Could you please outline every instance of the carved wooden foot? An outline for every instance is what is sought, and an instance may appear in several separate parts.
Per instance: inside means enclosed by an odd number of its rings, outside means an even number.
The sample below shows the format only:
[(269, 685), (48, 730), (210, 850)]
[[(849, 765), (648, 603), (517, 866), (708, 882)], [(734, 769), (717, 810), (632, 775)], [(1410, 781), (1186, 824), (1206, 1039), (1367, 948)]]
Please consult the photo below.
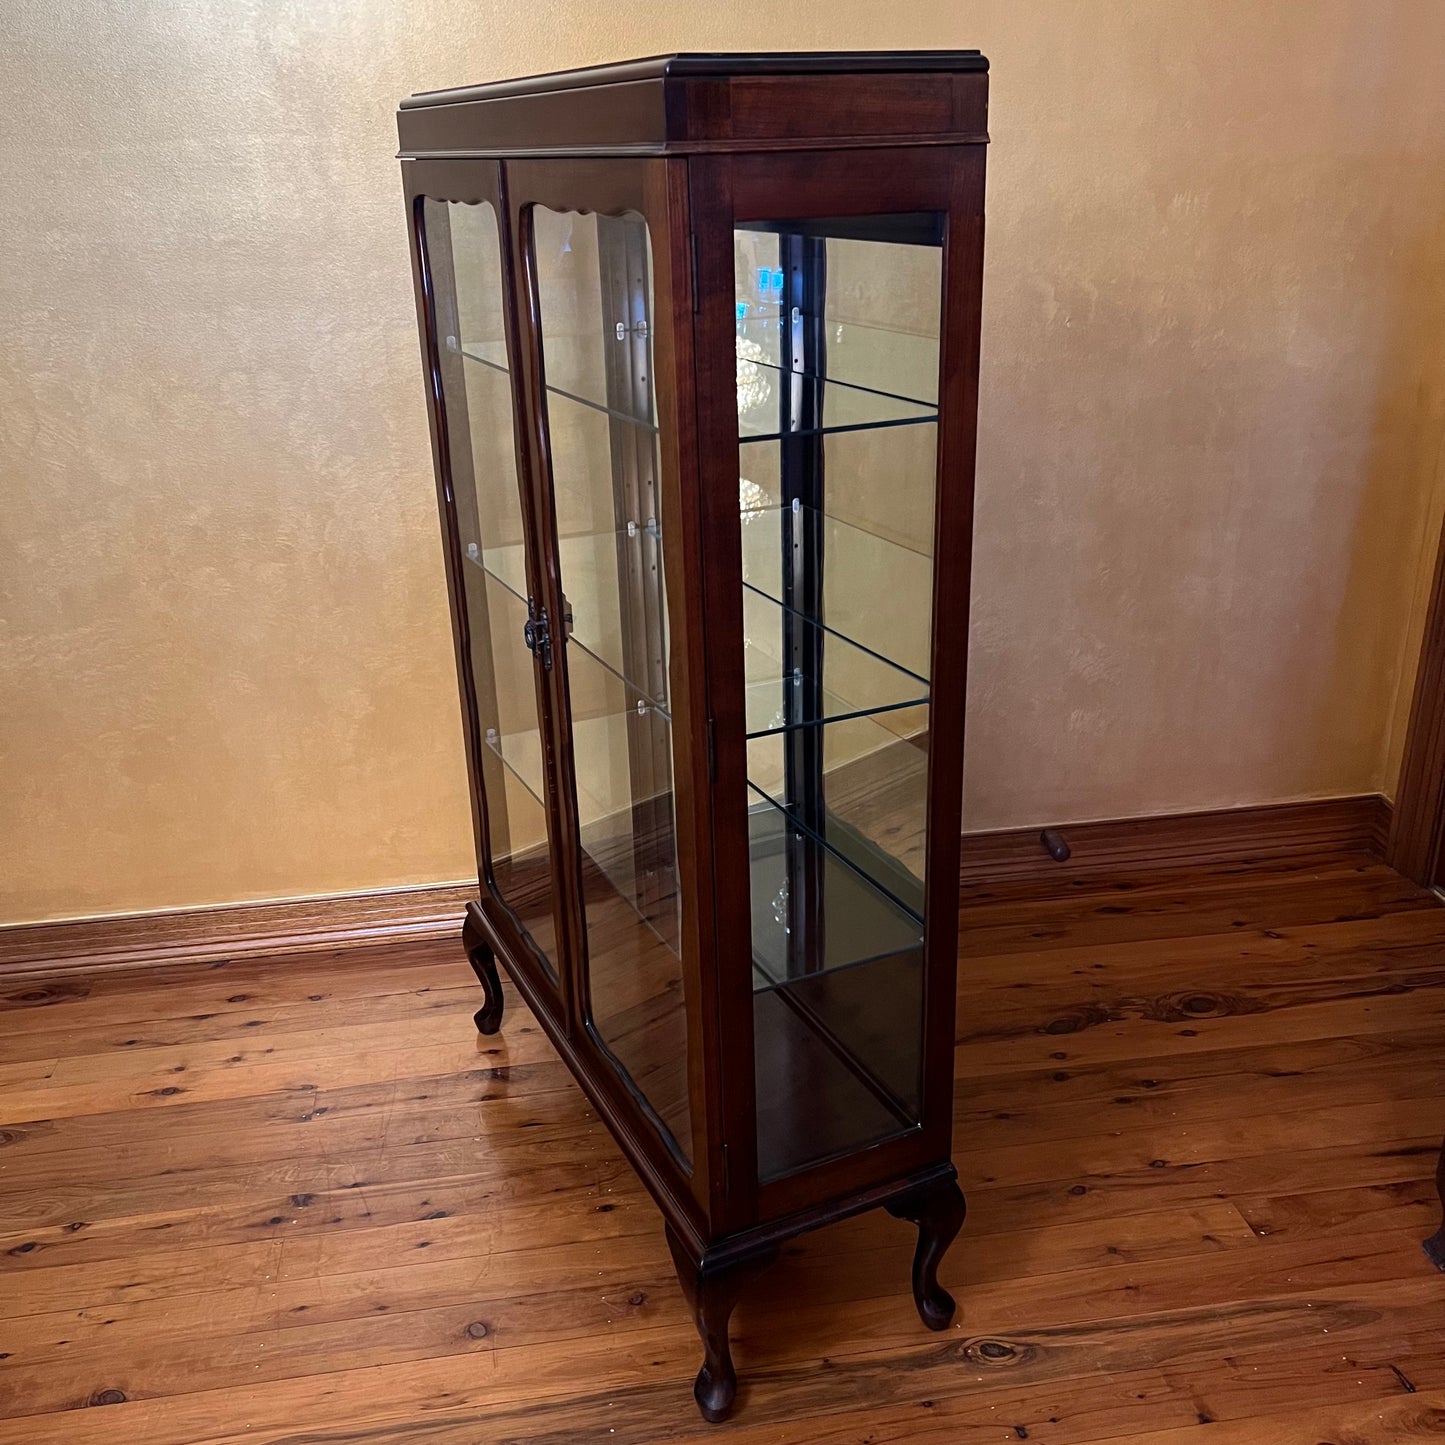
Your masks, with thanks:
[(494, 954), (482, 928), (479, 913), (474, 913), (474, 905), (469, 905), (463, 927), (463, 941), (469, 961), (484, 991), (485, 1003), (474, 1015), (474, 1023), (481, 1034), (488, 1035), (496, 1033), (500, 1026), (504, 1008), (504, 998)]
[(1445, 1271), (1445, 1143), (1443, 1143), (1436, 1174), (1436, 1185), (1442, 1207), (1442, 1221), (1440, 1229), (1432, 1236), (1423, 1242), (1423, 1247), (1428, 1257), (1440, 1270)]
[(919, 1234), (912, 1270), (912, 1287), (916, 1305), (923, 1323), (932, 1330), (942, 1330), (950, 1324), (956, 1309), (955, 1300), (937, 1282), (937, 1270), (943, 1256), (961, 1229), (966, 1213), (965, 1199), (956, 1182), (947, 1181), (886, 1205), (890, 1215), (917, 1224)]
[(716, 1424), (727, 1418), (735, 1398), (737, 1381), (730, 1350), (728, 1323), (745, 1280), (777, 1256), (775, 1249), (722, 1270), (704, 1270), (695, 1262), (669, 1225), (665, 1233), (682, 1290), (693, 1314), (695, 1325), (704, 1347), (704, 1361), (695, 1382), (694, 1395), (703, 1419)]

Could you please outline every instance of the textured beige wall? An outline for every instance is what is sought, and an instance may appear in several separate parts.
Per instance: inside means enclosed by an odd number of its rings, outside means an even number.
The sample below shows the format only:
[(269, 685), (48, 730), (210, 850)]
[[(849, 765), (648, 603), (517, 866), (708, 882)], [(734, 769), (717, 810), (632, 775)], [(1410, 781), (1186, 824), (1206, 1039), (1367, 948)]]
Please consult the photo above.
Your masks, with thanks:
[(667, 5), (437, 0), (12, 0), (0, 9), (0, 485), (0, 922), (456, 878), (471, 872), (470, 841), (394, 145), (393, 103), (405, 91), (673, 48), (981, 46), (994, 63), (973, 715), (966, 809), (971, 828), (1290, 798), (1385, 786), (1445, 396), (1445, 86), (1445, 7), (1436, 0), (1325, 0), (1304, 4), (897, 0)]

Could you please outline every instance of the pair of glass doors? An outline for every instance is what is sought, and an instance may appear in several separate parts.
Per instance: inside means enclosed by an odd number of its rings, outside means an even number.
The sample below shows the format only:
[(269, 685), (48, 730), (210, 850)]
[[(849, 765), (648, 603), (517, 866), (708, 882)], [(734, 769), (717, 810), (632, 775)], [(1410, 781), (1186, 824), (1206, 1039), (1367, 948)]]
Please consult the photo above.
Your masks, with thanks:
[[(432, 317), (466, 656), (485, 881), (553, 990), (574, 990), (584, 1027), (685, 1173), (700, 1153), (699, 953), (724, 967), (705, 905), (746, 908), (757, 1179), (775, 1180), (917, 1129), (922, 1109), (925, 890), (943, 226), (939, 213), (740, 222), (733, 227), (731, 317), (738, 468), (727, 536), (702, 539), (703, 555), (681, 555), (676, 447), (709, 399), (694, 395), (691, 340), (659, 329), (655, 207), (640, 187), (634, 207), (563, 190), (576, 166), (529, 193), (548, 163), (526, 162), (510, 196), (422, 197), (416, 219)], [(708, 624), (698, 605), (703, 567), (728, 567), (741, 642), (721, 668), (704, 663)], [(746, 899), (727, 899), (711, 873), (711, 838), (724, 828), (745, 842)], [(745, 797), (709, 797), (720, 742), (745, 756)], [(741, 716), (741, 738), (713, 736), (711, 712)], [(664, 295), (678, 288), (673, 255), (664, 255)], [(674, 368), (658, 397), (658, 359)], [(686, 326), (665, 305), (660, 326)]]

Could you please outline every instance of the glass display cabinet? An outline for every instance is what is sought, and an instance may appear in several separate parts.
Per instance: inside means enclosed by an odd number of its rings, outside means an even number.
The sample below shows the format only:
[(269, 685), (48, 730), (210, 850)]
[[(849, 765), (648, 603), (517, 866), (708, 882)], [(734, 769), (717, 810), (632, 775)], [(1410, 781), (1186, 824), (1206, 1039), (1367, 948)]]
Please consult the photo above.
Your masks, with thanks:
[(935, 1274), (965, 1212), (950, 1158), (960, 818), (982, 247), (987, 65), (977, 52), (679, 55), (410, 97), (399, 110), (401, 153), (482, 887), (462, 935), (485, 995), (476, 1025), (494, 1032), (504, 1015), (499, 960), (656, 1200), (705, 1352), (694, 1394), (708, 1420), (726, 1416), (736, 1392), (727, 1321), (741, 1281), (790, 1235), (878, 1206), (918, 1226), (912, 1288), (925, 1325), (943, 1329), (955, 1308)]

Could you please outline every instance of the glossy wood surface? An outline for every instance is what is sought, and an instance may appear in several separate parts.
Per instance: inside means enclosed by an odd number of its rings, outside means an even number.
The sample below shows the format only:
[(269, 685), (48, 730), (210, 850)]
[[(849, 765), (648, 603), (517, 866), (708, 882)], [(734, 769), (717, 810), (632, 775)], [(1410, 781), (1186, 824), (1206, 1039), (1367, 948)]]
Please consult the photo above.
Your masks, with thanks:
[(987, 137), (987, 61), (976, 51), (904, 51), (706, 54), (671, 55), (415, 95), (402, 102), (397, 121), (402, 155), (429, 157), (700, 154), (712, 151), (847, 147), (883, 141), (921, 145), (984, 141)]
[[(737, 969), (717, 968), (717, 1014), (728, 1060), (719, 1108), (734, 1189), (713, 1221), (716, 1233), (779, 1218), (948, 1159), (954, 934), (962, 757), (982, 246), (984, 148), (898, 147), (824, 155), (804, 151), (692, 157), (688, 164), (692, 222), (697, 241), (696, 402), (703, 537), (700, 586), (706, 623), (708, 694), (714, 731), (713, 840), (718, 960), (749, 957), (754, 944), (749, 899), (752, 872), (749, 842), (729, 821), (742, 815), (733, 800), (748, 797), (747, 730), (740, 688), (744, 640), (740, 517), (736, 497), (740, 466), (736, 387), (735, 227), (881, 215), (931, 213), (943, 217), (945, 241), (937, 478), (934, 617), (930, 710), (941, 742), (930, 753), (923, 1072), (921, 1127), (884, 1136), (866, 1127), (872, 1146), (762, 1182), (753, 1201), (743, 1192), (759, 1172), (756, 1114), (766, 1116), (757, 1081), (779, 1048), (765, 1029), (755, 1039), (752, 980)], [(799, 1107), (794, 1127), (843, 1135), (856, 1111)], [(810, 1097), (822, 1107), (830, 1096), (818, 1089)]]
[[(776, 1239), (948, 1182), (956, 898), (981, 271), (987, 62), (977, 51), (664, 56), (412, 97), (397, 115), (408, 202), (486, 198), (500, 205), (509, 301), (507, 336), (530, 559), (526, 627), (557, 630), (556, 641), (535, 648), (556, 934), (555, 986), (498, 896), (468, 914), (489, 1028), (496, 1011), (487, 958), (493, 953), (535, 1013), (704, 1276)], [(755, 1069), (750, 854), (740, 758), (747, 730), (739, 714), (741, 588), (734, 228), (739, 221), (822, 223), (848, 240), (872, 236), (877, 215), (925, 218), (926, 244), (942, 246), (943, 272), (933, 549), (932, 704), (939, 733), (928, 754), (927, 837), (912, 840), (925, 893), (921, 966), (914, 964), (910, 1084), (901, 1092), (862, 1069), (850, 1044), (887, 1033), (850, 1002), (826, 1028), (801, 1000), (762, 999)], [(576, 697), (589, 705), (567, 641), (551, 404), (536, 227), (544, 211), (645, 219), (651, 254), (646, 347), (607, 355), (608, 416), (627, 421), (638, 390), (655, 390), (657, 451), (614, 426), (608, 440), (615, 525), (660, 516), (661, 559), (618, 557), (630, 580), (619, 593), (620, 645), (649, 678), (659, 652), (648, 619), (665, 614), (643, 582), (661, 560), (670, 625), (667, 757), (654, 728), (628, 722), (631, 819), (615, 812), (617, 836), (656, 837), (658, 828), (641, 804), (671, 798), (672, 845), (634, 877), (680, 901), (676, 968), (629, 937), (584, 874)], [(446, 360), (425, 232), (413, 222), (413, 260), (458, 659), (469, 652), (467, 608), (458, 602), (458, 511), (472, 460), (450, 458)], [(612, 224), (605, 303), (625, 339), (639, 265)], [(760, 1091), (773, 1113), (808, 1055), (807, 1078), (824, 1081), (759, 1144)], [(478, 688), (463, 666), (462, 693), (471, 753), (482, 735)], [(484, 784), (472, 760), (482, 879), (489, 882)], [(792, 946), (807, 957), (818, 929), (798, 928)], [(880, 957), (913, 946), (891, 938)]]
[(1445, 914), (1431, 897), (1368, 857), (1339, 856), (1079, 881), (1052, 899), (1027, 879), (970, 888), (963, 908), (953, 1153), (969, 1198), (969, 1219), (938, 1275), (959, 1311), (946, 1333), (923, 1331), (907, 1284), (917, 1231), (876, 1210), (786, 1243), (778, 1263), (744, 1288), (731, 1321), (740, 1379), (738, 1424), (706, 1426), (688, 1396), (699, 1349), (656, 1209), (513, 991), (498, 1035), (479, 1037), (470, 1018), (481, 997), (457, 940), (131, 972), (11, 990), (0, 1006), (0, 1445), (382, 1445), (524, 1441), (969, 1442), (989, 1441), (1383, 1445), (1438, 1437), (1445, 1425), (1445, 1280), (1420, 1249), (1441, 1218), (1433, 1177), (1445, 1114)]
[[(653, 1110), (665, 1099), (678, 1105), (669, 1121), (665, 1102), (658, 1113), (668, 1123), (690, 1118), (690, 1130), (680, 1129), (691, 1167), (681, 1167), (638, 1099), (588, 1027), (593, 987), (602, 999), (624, 990), (643, 1003), (633, 1023), (665, 1011), (666, 995), (652, 984), (658, 974), (649, 936), (610, 889), (594, 887), (589, 905), (576, 801), (573, 720), (569, 691), (569, 647), (558, 644), (555, 664), (546, 674), (548, 726), (555, 738), (562, 794), (557, 811), (560, 858), (578, 861), (554, 870), (554, 884), (564, 904), (564, 984), (575, 1055), (610, 1123), (630, 1136), (629, 1151), (679, 1232), (702, 1252), (701, 1215), (714, 1171), (705, 1123), (705, 1090), (699, 1081), (719, 1040), (699, 1023), (700, 971), (711, 941), (709, 870), (706, 854), (705, 799), (686, 786), (678, 788), (677, 874), (682, 897), (684, 997), (690, 1003), (675, 1087), (654, 1077)], [(603, 215), (637, 214), (646, 218), (653, 241), (653, 333), (658, 361), (657, 404), (663, 448), (661, 484), (668, 600), (680, 622), (689, 616), (689, 570), (681, 562), (700, 545), (686, 534), (682, 497), (690, 494), (691, 460), (679, 450), (677, 438), (689, 433), (687, 395), (675, 359), (690, 330), (686, 228), (673, 225), (669, 161), (630, 162), (615, 160), (514, 162), (504, 168), (513, 231), (519, 240), (514, 307), (524, 321), (520, 373), (524, 424), (531, 446), (534, 504), (544, 521), (539, 539), (543, 599), (554, 618), (564, 614), (545, 371), (544, 338), (531, 236), (535, 208)], [(705, 774), (703, 704), (697, 670), (678, 640), (671, 734), (676, 775)], [(605, 939), (609, 946), (593, 957), (597, 943)]]

